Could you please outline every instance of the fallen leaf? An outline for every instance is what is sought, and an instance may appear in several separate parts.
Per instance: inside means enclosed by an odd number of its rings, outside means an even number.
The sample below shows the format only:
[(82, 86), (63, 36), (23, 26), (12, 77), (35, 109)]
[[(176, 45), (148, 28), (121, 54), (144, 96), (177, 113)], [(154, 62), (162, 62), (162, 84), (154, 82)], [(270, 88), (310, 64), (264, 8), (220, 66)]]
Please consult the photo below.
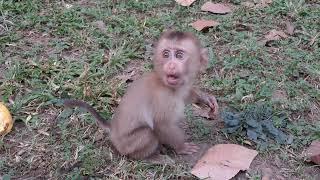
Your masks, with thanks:
[(74, 6), (71, 4), (65, 4), (65, 8), (68, 9), (72, 8)]
[(43, 130), (38, 130), (38, 133), (46, 136), (50, 136), (51, 135), (47, 132)]
[(195, 1), (197, 0), (176, 0), (177, 3), (183, 6), (189, 6)]
[(252, 2), (246, 1), (244, 2), (242, 2), (241, 5), (243, 5), (243, 6), (251, 8), (255, 6), (256, 5)]
[(320, 34), (320, 32), (318, 32), (311, 40), (309, 44), (311, 47), (313, 45)]
[(263, 8), (269, 6), (270, 3), (271, 5), (272, 1), (273, 0), (261, 0), (255, 7), (259, 8)]
[(287, 21), (286, 22), (287, 33), (292, 36), (294, 33), (294, 26), (291, 22)]
[(195, 116), (198, 116), (203, 117), (207, 119), (216, 119), (216, 116), (214, 115), (214, 111), (213, 111), (208, 107), (201, 107), (197, 105), (193, 104), (192, 109)]
[(264, 4), (270, 4), (274, 1), (272, 0), (261, 0), (261, 3)]
[(288, 98), (287, 92), (283, 90), (278, 90), (280, 89), (276, 90), (272, 93), (272, 95), (271, 100), (274, 101), (286, 101)]
[(198, 31), (200, 31), (206, 28), (213, 27), (219, 25), (219, 23), (215, 21), (211, 20), (198, 20), (196, 21), (192, 23), (191, 22), (191, 26), (197, 30)]
[(237, 23), (236, 26), (235, 30), (238, 31), (253, 31), (252, 28), (253, 27), (249, 27), (251, 26), (245, 24)]
[(307, 158), (308, 158), (313, 162), (319, 165), (320, 165), (320, 140), (316, 140), (315, 142), (314, 140), (308, 148), (306, 152), (306, 154)]
[(134, 76), (136, 75), (136, 71), (134, 69), (133, 71), (126, 73), (122, 75), (117, 76), (117, 79), (121, 80), (123, 83), (130, 81), (132, 81)]
[(275, 174), (271, 171), (273, 170), (269, 168), (263, 168), (262, 171), (262, 179), (260, 180), (271, 180), (272, 178), (272, 174)]
[(87, 79), (88, 75), (90, 69), (89, 64), (85, 63), (84, 66), (84, 70), (83, 71), (78, 78), (79, 83), (81, 81), (85, 81), (83, 80)]
[(102, 140), (104, 137), (103, 131), (96, 131), (94, 135), (94, 138), (95, 142)]
[(225, 14), (231, 12), (231, 8), (223, 4), (218, 3), (206, 2), (201, 8), (202, 11), (207, 11), (218, 14)]
[(254, 101), (254, 97), (253, 94), (249, 94), (249, 95), (244, 96), (241, 98), (241, 102), (247, 103), (252, 102)]
[(100, 31), (105, 32), (106, 32), (107, 28), (104, 22), (100, 20), (101, 21), (96, 21), (92, 23), (95, 27), (97, 27)]
[(196, 164), (191, 171), (191, 173), (201, 179), (205, 179), (206, 178), (214, 180), (225, 180), (230, 179), (236, 175), (240, 170), (248, 170), (252, 161), (258, 153), (258, 152), (239, 145), (233, 144), (219, 144), (210, 148), (200, 160)]
[(285, 38), (289, 37), (282, 31), (279, 31), (274, 29), (270, 31), (265, 37), (265, 39), (269, 41), (274, 40), (280, 40), (281, 38)]
[(254, 8), (252, 7), (259, 8), (263, 8), (269, 6), (270, 3), (271, 5), (272, 1), (273, 0), (262, 0), (258, 2), (254, 2), (246, 1), (241, 3), (241, 5), (249, 8)]
[(263, 45), (267, 45), (268, 43), (268, 42), (277, 40), (284, 39), (288, 37), (283, 31), (279, 31), (274, 29), (272, 30), (267, 34), (265, 35), (264, 39), (259, 42)]

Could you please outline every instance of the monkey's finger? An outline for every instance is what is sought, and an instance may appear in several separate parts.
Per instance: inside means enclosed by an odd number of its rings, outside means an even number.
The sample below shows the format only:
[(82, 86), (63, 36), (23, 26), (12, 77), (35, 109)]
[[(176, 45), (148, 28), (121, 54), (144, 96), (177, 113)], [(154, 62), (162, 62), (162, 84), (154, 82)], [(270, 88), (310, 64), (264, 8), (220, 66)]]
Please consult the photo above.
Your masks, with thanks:
[(193, 143), (184, 143), (187, 145), (190, 152), (196, 152), (200, 149), (199, 146)]
[(214, 111), (215, 116), (216, 115), (218, 114), (219, 107), (217, 101), (215, 97), (210, 97), (211, 103), (213, 107), (214, 108), (210, 108)]
[(210, 97), (207, 97), (207, 98), (206, 102), (207, 100), (207, 105), (212, 109), (214, 109), (214, 103), (213, 105), (212, 101)]
[(208, 103), (210, 108), (213, 109), (215, 109), (215, 106), (214, 105), (210, 100), (209, 103)]
[(194, 149), (186, 149), (182, 151), (178, 154), (192, 155), (191, 154), (198, 152), (198, 150)]

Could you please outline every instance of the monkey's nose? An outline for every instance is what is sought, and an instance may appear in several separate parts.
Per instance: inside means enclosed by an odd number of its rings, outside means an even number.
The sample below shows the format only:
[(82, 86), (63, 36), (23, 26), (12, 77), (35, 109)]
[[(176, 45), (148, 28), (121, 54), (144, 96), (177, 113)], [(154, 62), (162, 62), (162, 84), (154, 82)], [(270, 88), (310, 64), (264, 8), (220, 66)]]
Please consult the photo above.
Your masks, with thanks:
[(169, 66), (168, 66), (170, 70), (175, 70), (175, 64), (171, 62), (170, 64), (169, 62)]

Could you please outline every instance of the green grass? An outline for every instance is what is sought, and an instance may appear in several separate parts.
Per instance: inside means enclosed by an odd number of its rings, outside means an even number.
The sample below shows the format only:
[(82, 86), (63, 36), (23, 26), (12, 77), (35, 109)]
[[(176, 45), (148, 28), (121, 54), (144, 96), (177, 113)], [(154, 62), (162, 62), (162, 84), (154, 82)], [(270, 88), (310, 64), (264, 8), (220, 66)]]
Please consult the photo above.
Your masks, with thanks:
[[(284, 174), (288, 177), (306, 178), (309, 171), (314, 177), (317, 172), (299, 158), (302, 149), (313, 140), (320, 138), (320, 103), (320, 60), (320, 4), (316, 1), (308, 0), (275, 0), (269, 7), (248, 9), (237, 0), (232, 0), (234, 11), (226, 15), (217, 15), (199, 11), (204, 0), (197, 1), (190, 7), (183, 7), (170, 0), (158, 1), (113, 1), (109, 0), (101, 1), (64, 1), (72, 6), (68, 9), (62, 1), (48, 1), (28, 0), (22, 1), (0, 0), (0, 98), (9, 108), (16, 121), (14, 130), (0, 140), (0, 176), (7, 175), (17, 178), (42, 177), (77, 179), (84, 176), (113, 179), (152, 179), (195, 179), (189, 172), (190, 166), (185, 163), (178, 163), (174, 166), (157, 166), (129, 160), (114, 153), (109, 146), (110, 142), (106, 133), (102, 133), (91, 117), (81, 111), (74, 113), (65, 111), (55, 104), (56, 99), (70, 97), (87, 100), (109, 120), (119, 100), (126, 90), (127, 84), (116, 77), (133, 67), (141, 71), (149, 71), (151, 67), (151, 45), (161, 32), (168, 27), (194, 32), (210, 51), (210, 65), (206, 72), (200, 79), (204, 88), (216, 95), (220, 103), (240, 111), (256, 103), (270, 103), (276, 112), (288, 113), (290, 122), (286, 131), (295, 137), (294, 143), (284, 148), (276, 145), (261, 154), (262, 159), (279, 159), (279, 166), (275, 173)], [(212, 144), (226, 142), (245, 144), (247, 138), (238, 136), (226, 136), (220, 128), (216, 128), (188, 112), (190, 133), (195, 141)], [(295, 27), (295, 34), (285, 39), (269, 43), (269, 48), (260, 43), (265, 34), (272, 29), (286, 31), (285, 21), (291, 21)], [(199, 18), (219, 20), (220, 25), (205, 32), (196, 32), (189, 24)], [(284, 91), (285, 97), (278, 101), (273, 100), (275, 90)], [(261, 172), (256, 168), (249, 177), (260, 180)], [(288, 160), (292, 169), (302, 173), (285, 171)], [(282, 159), (283, 155), (288, 152), (296, 154)], [(243, 97), (251, 95), (251, 101), (243, 101)], [(102, 134), (104, 138), (96, 140)], [(99, 28), (99, 23), (105, 25)]]

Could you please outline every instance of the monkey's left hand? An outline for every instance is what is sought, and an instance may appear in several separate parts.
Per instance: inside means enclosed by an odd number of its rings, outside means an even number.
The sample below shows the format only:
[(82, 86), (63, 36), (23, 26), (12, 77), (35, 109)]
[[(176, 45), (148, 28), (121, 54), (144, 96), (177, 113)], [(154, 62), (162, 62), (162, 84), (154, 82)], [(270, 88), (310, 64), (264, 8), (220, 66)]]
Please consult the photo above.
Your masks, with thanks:
[(208, 95), (203, 99), (205, 104), (211, 108), (211, 110), (215, 116), (218, 115), (219, 109), (219, 107), (217, 101), (215, 97), (210, 95)]

